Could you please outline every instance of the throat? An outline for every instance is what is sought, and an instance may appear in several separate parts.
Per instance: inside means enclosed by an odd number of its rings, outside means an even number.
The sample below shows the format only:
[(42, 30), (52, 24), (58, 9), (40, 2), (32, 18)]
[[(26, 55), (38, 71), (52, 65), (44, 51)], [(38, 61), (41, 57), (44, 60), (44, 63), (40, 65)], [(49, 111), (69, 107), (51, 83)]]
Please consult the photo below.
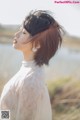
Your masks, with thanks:
[(34, 54), (32, 53), (23, 53), (23, 57), (24, 61), (33, 61), (34, 59)]

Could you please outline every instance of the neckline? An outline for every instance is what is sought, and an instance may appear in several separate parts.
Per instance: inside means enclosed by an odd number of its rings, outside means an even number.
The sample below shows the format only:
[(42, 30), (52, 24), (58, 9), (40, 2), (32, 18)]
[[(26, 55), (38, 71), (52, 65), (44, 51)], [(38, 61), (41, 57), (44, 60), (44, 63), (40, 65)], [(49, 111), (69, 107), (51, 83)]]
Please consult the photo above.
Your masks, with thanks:
[(37, 66), (34, 60), (29, 61), (23, 60), (22, 62), (22, 66), (27, 67), (36, 67)]

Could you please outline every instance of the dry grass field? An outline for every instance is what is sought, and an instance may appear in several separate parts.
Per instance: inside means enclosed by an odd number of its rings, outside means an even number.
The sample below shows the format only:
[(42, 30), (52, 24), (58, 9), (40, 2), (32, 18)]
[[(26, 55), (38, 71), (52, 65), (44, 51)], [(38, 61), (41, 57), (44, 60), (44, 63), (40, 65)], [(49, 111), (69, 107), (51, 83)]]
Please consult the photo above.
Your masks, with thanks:
[(53, 120), (80, 120), (80, 81), (74, 80), (73, 80), (70, 78), (63, 78), (65, 79), (54, 80), (56, 81), (51, 80), (47, 81), (47, 84), (50, 96), (52, 106), (53, 114)]

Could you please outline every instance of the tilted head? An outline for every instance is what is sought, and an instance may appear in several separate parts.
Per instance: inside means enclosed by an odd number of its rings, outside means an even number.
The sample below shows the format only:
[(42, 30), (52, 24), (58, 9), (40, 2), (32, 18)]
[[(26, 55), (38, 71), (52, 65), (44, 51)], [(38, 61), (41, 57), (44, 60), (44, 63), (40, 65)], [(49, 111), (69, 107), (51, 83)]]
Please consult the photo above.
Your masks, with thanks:
[(62, 42), (62, 38), (61, 33), (62, 29), (60, 25), (58, 23), (49, 12), (50, 11), (38, 10), (36, 11), (34, 11), (30, 12), (30, 13), (25, 19), (23, 23), (23, 28), (30, 34), (31, 38), (29, 42), (33, 43), (31, 44), (36, 46), (34, 47), (38, 49), (37, 50), (34, 55), (34, 59), (36, 63), (36, 64), (40, 66), (44, 64), (48, 65), (49, 61), (55, 54), (58, 48), (61, 44)]

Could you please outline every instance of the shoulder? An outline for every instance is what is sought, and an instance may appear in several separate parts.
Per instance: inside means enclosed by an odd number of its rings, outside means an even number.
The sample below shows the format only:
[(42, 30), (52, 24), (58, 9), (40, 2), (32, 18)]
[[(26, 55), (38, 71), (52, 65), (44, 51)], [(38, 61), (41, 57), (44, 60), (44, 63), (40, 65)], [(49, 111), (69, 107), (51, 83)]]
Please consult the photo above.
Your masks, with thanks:
[(27, 92), (25, 91), (31, 92), (31, 91), (38, 94), (39, 93), (42, 91), (44, 84), (44, 80), (43, 75), (38, 72), (34, 72), (36, 71), (29, 73), (24, 79), (22, 85), (21, 84), (22, 88), (21, 86), (21, 91), (25, 92), (23, 91)]
[(31, 70), (25, 77), (23, 81), (26, 86), (27, 83), (27, 85), (31, 84), (30, 85), (34, 84), (35, 85), (39, 83), (40, 84), (43, 80), (44, 82), (44, 73), (42, 69), (37, 69), (35, 70)]

